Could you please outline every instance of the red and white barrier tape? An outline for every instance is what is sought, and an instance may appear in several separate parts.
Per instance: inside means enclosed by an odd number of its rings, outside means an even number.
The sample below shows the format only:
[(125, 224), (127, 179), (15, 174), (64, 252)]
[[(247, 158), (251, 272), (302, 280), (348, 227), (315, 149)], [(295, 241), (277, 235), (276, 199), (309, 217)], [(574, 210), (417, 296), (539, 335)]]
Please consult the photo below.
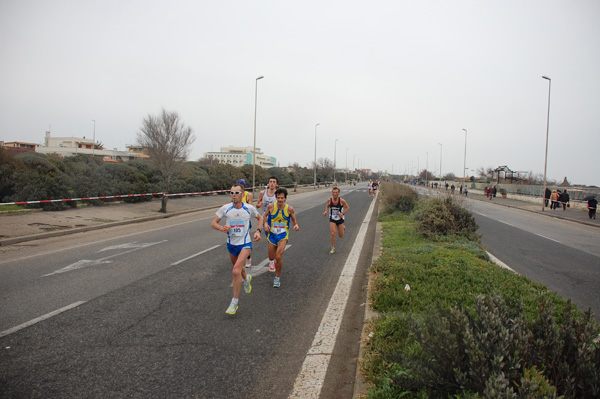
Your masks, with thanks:
[(25, 201), (12, 202), (4, 203), (0, 203), (0, 205), (17, 205), (38, 204), (60, 202), (80, 201), (89, 200), (117, 199), (137, 197), (154, 196), (159, 196), (165, 195), (169, 197), (176, 196), (187, 196), (198, 195), (213, 194), (218, 193), (229, 192), (229, 190), (217, 190), (215, 191), (197, 192), (189, 193), (185, 193), (169, 194), (161, 192), (155, 193), (131, 194), (123, 195), (105, 196), (89, 197), (75, 198), (63, 199), (47, 200)]

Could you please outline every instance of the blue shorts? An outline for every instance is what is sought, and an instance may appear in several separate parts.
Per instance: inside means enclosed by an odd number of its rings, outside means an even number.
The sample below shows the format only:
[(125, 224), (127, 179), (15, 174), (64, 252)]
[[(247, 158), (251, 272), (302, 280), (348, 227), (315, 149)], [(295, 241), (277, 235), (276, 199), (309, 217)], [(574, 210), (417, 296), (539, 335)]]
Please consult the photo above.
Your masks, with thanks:
[(273, 245), (277, 246), (279, 242), (285, 239), (286, 240), (287, 240), (289, 236), (288, 232), (285, 232), (277, 235), (270, 233), (269, 233), (267, 238), (269, 243), (273, 244)]
[(237, 257), (241, 252), (244, 249), (252, 249), (252, 243), (249, 243), (241, 245), (232, 245), (228, 243), (227, 248), (230, 254)]

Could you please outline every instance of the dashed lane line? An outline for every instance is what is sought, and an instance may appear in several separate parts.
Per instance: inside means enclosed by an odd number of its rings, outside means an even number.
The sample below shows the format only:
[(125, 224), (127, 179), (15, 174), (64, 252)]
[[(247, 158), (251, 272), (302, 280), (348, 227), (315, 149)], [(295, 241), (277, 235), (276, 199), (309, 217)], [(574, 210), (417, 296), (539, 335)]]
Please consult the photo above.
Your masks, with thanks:
[(50, 318), (61, 313), (74, 308), (80, 305), (85, 303), (87, 301), (79, 301), (74, 303), (46, 314), (14, 327), (4, 331), (0, 332), (0, 338), (6, 336), (22, 329), (30, 326), (35, 324), (39, 322)]

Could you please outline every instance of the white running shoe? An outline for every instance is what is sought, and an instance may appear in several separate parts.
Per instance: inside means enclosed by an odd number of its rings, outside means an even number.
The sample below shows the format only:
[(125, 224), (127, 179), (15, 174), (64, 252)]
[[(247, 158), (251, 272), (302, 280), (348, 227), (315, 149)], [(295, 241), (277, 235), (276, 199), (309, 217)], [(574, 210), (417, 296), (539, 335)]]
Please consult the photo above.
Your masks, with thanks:
[(231, 315), (235, 314), (238, 308), (238, 305), (233, 302), (231, 302), (227, 310), (226, 309), (226, 313)]
[(276, 262), (275, 260), (271, 260), (273, 261), (269, 261), (269, 271), (271, 272), (275, 272), (276, 270), (276, 266), (275, 268)]
[(246, 260), (245, 267), (247, 268), (251, 268), (252, 266), (251, 258), (247, 258)]
[(246, 294), (248, 294), (251, 292), (252, 288), (251, 283), (252, 279), (252, 275), (248, 274), (247, 276), (248, 280), (243, 280), (243, 287)]

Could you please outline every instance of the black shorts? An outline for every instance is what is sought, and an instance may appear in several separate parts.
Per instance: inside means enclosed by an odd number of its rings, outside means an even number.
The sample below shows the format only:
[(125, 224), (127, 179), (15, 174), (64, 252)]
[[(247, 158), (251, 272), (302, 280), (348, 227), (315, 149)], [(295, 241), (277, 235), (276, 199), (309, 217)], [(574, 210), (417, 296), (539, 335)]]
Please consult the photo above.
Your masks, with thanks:
[(330, 218), (330, 223), (335, 223), (336, 225), (340, 225), (344, 223), (344, 219), (334, 220)]

